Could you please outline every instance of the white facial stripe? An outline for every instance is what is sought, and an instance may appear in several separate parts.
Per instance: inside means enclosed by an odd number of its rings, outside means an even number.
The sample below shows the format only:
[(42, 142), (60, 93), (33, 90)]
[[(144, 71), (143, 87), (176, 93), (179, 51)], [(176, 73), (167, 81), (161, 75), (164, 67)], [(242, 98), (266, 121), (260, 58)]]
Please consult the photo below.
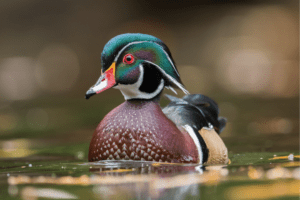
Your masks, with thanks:
[(196, 134), (198, 133), (195, 133), (191, 126), (187, 125), (184, 125), (183, 127), (189, 134), (193, 140), (195, 144), (196, 148), (197, 147), (199, 158), (199, 163), (204, 164), (202, 163), (203, 161), (203, 154), (200, 142), (197, 137)]
[(158, 45), (163, 51), (167, 57), (173, 68), (179, 77), (179, 74), (174, 64), (170, 58), (168, 54), (163, 48), (162, 46), (157, 43), (149, 41), (135, 41), (137, 42), (133, 42), (129, 43), (126, 45), (120, 50), (115, 58), (114, 62), (116, 62), (121, 54), (127, 47), (135, 44), (144, 43), (148, 42), (149, 43), (154, 43)]
[(163, 90), (164, 86), (164, 81), (162, 78), (160, 84), (156, 90), (152, 93), (146, 93), (139, 90), (139, 88), (141, 85), (143, 81), (144, 73), (144, 69), (141, 64), (139, 67), (141, 72), (137, 82), (133, 84), (123, 85), (124, 84), (119, 84), (113, 88), (119, 89), (123, 95), (125, 99), (125, 100), (136, 99), (150, 99), (155, 97), (156, 96)]
[(118, 59), (121, 53), (129, 46), (135, 44), (143, 43), (145, 41), (135, 41), (137, 42), (133, 42), (129, 43), (122, 48), (118, 53), (114, 60), (115, 63)]
[(171, 76), (169, 75), (162, 69), (157, 65), (156, 64), (149, 61), (144, 61), (147, 62), (157, 67), (157, 69), (159, 69), (163, 74), (165, 76), (173, 83), (179, 87), (185, 94), (189, 94), (189, 92), (184, 88), (182, 84), (181, 84)]

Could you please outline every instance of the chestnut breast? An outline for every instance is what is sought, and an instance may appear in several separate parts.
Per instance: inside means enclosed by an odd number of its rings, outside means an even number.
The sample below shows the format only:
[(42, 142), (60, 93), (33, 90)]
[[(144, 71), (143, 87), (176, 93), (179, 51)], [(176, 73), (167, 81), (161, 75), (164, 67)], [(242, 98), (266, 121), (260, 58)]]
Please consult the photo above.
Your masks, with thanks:
[(158, 103), (151, 101), (126, 101), (107, 114), (97, 127), (90, 144), (89, 151), (89, 161), (108, 160), (141, 160), (163, 162), (198, 163), (199, 159), (198, 151), (194, 142), (187, 132), (183, 129), (179, 130), (177, 126), (164, 115)]

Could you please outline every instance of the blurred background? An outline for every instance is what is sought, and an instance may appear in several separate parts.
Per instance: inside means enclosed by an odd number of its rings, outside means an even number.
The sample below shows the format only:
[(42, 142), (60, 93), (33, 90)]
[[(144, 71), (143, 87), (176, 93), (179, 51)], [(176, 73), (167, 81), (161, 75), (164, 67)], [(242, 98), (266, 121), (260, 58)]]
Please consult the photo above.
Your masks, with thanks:
[[(95, 83), (101, 73), (100, 54), (107, 41), (118, 34), (133, 32), (151, 34), (163, 40), (171, 50), (183, 82), (190, 93), (201, 93), (211, 97), (218, 102), (221, 111), (220, 115), (228, 118), (228, 124), (221, 136), (224, 140), (230, 153), (261, 151), (290, 151), (299, 149), (299, 0), (275, 1), (234, 1), (200, 0), (196, 1), (120, 0), (106, 1), (54, 0), (50, 1), (28, 0), (0, 1), (0, 157), (26, 156), (31, 152), (22, 150), (27, 149), (76, 144), (88, 144), (97, 125), (109, 111), (125, 100), (119, 91), (111, 89), (92, 98), (88, 102), (84, 98), (85, 92)], [(24, 149), (11, 154), (9, 149)], [(163, 98), (161, 102), (163, 107), (169, 102)]]

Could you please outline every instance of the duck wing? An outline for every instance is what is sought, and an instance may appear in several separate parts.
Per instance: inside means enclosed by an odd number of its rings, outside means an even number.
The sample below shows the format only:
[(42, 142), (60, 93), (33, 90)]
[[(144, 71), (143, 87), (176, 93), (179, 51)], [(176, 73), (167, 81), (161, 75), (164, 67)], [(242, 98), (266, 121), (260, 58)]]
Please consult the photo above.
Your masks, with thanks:
[(199, 131), (204, 127), (213, 127), (218, 134), (224, 129), (227, 120), (223, 117), (219, 117), (219, 109), (217, 103), (210, 98), (204, 95), (200, 94), (190, 94), (185, 96), (181, 99), (170, 95), (164, 95), (171, 101), (163, 110), (164, 114), (178, 126), (190, 125), (190, 126)]

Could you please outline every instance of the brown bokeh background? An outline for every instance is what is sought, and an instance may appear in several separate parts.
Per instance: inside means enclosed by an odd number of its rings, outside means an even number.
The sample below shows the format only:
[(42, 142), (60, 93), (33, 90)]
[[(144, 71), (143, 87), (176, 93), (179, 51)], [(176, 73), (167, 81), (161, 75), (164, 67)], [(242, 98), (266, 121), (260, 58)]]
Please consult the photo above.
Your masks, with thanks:
[[(106, 113), (123, 101), (123, 97), (119, 91), (111, 89), (86, 101), (84, 95), (88, 88), (95, 83), (100, 74), (100, 54), (107, 41), (116, 35), (129, 32), (147, 33), (162, 39), (169, 47), (175, 60), (183, 82), (190, 93), (200, 93), (210, 96), (218, 102), (221, 110), (221, 115), (228, 118), (228, 126), (221, 135), (233, 150), (236, 143), (246, 143), (250, 140), (259, 140), (256, 145), (249, 146), (244, 150), (286, 150), (298, 148), (299, 138), (299, 0), (283, 1), (216, 1), (212, 0), (188, 1), (149, 1), (145, 0), (81, 1), (77, 0), (65, 1), (12, 0), (13, 1), (0, 1), (0, 139), (4, 147), (7, 143), (3, 142), (21, 138), (42, 139), (47, 142), (34, 142), (42, 145), (78, 142), (88, 142), (95, 127)], [(161, 104), (166, 105), (167, 101), (163, 99)]]

